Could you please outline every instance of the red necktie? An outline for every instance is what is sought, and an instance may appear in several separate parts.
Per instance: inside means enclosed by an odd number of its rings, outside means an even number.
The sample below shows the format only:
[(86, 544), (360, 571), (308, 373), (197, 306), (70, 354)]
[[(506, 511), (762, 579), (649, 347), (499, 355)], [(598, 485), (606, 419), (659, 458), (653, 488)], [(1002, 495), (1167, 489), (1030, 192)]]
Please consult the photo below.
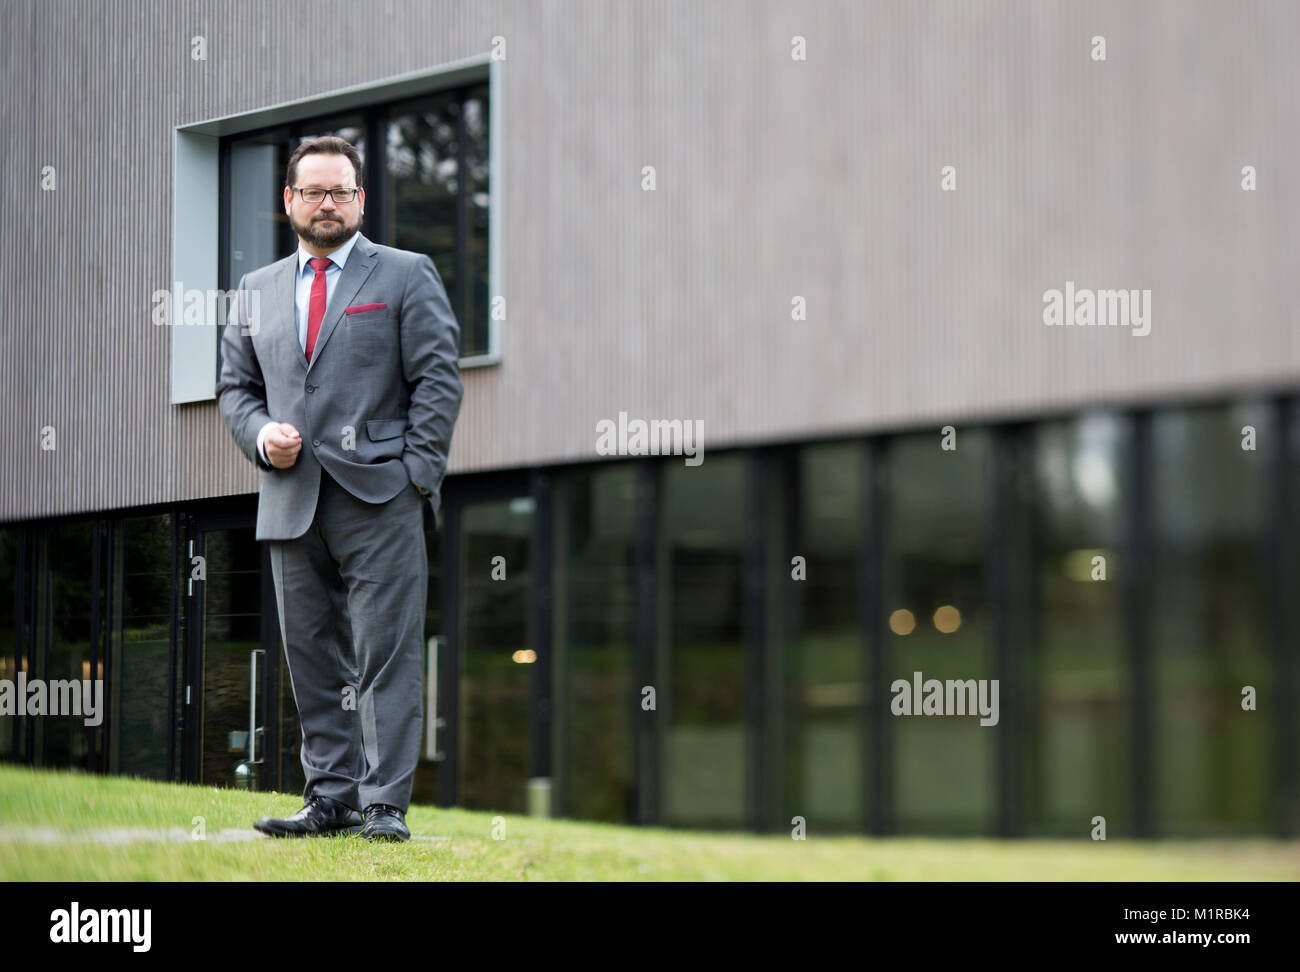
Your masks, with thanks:
[(315, 272), (310, 294), (308, 325), (305, 349), (306, 358), (310, 363), (324, 314), (327, 301), (326, 270), (333, 262), (327, 258), (311, 258), (308, 262)]

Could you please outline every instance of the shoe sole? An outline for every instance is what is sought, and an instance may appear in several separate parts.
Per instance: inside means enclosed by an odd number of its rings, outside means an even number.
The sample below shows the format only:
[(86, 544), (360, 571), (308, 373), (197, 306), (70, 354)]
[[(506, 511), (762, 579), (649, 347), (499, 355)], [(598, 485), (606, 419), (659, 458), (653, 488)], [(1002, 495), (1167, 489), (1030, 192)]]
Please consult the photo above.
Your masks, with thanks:
[(364, 825), (354, 825), (321, 832), (310, 832), (282, 831), (254, 824), (254, 830), (272, 837), (285, 838), (328, 837), (343, 835), (356, 835), (361, 833)]
[(372, 833), (364, 833), (363, 831), (362, 836), (369, 840), (398, 843), (409, 841), (409, 835), (405, 836), (397, 833), (386, 832)]

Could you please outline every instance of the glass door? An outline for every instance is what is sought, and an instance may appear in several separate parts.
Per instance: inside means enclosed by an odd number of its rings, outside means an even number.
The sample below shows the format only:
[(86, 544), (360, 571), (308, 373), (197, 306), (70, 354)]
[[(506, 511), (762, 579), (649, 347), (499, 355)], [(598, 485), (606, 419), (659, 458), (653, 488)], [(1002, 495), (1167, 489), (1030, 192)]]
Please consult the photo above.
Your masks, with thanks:
[(184, 779), (216, 786), (265, 789), (277, 786), (281, 761), (278, 756), (280, 636), (266, 553), (255, 537), (254, 523), (248, 514), (204, 515), (191, 518), (186, 544), (182, 594), (185, 601), (186, 653), (181, 705), (184, 718)]
[(516, 813), (526, 812), (531, 760), (530, 704), (533, 688), (533, 672), (538, 660), (533, 649), (529, 614), (532, 577), (533, 499), (523, 490), (519, 494), (467, 502), (458, 509), (459, 544), (458, 573), (460, 583), (457, 722), (458, 806)]

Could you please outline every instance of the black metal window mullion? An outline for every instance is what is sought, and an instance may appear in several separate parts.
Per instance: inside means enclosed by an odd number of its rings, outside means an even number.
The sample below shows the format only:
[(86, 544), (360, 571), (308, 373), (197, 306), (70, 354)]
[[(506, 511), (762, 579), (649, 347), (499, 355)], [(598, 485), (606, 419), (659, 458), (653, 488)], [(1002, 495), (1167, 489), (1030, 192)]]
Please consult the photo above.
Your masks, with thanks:
[(1032, 479), (1032, 435), (1026, 426), (1013, 425), (996, 428), (993, 435), (992, 518), (994, 540), (989, 550), (989, 596), (993, 611), (991, 662), (1003, 702), (996, 738), (996, 835), (1007, 838), (1021, 835), (1023, 753), (1021, 724), (1024, 713), (1020, 700), (1027, 697), (1023, 675), (1031, 643), (1030, 609), (1033, 568), (1031, 539), (1034, 499)]
[(1277, 698), (1274, 707), (1274, 831), (1279, 838), (1288, 839), (1294, 836), (1300, 820), (1300, 748), (1297, 744), (1300, 726), (1296, 713), (1300, 700), (1300, 653), (1297, 649), (1297, 621), (1300, 616), (1293, 593), (1300, 582), (1300, 565), (1293, 541), (1297, 527), (1297, 494), (1291, 479), (1293, 457), (1292, 436), (1300, 416), (1300, 399), (1288, 395), (1274, 401), (1275, 441), (1267, 522), (1273, 524), (1265, 540), (1269, 582), (1268, 607), (1272, 645), (1273, 677)]
[[(1026, 523), (1024, 597), (1024, 650), (1020, 657), (1020, 677), (1017, 684), (1021, 699), (1014, 711), (1016, 735), (1027, 738), (1041, 722), (1043, 701), (1038, 692), (1038, 646), (1042, 644), (1043, 620), (1042, 572), (1038, 569), (1043, 557), (1045, 504), (1039, 490), (1037, 463), (1040, 425), (1026, 427), (1023, 456), (1024, 465), (1021, 471), (1028, 512)], [(1016, 797), (1019, 816), (1017, 822), (1018, 835), (1024, 835), (1024, 818), (1027, 807), (1026, 766), (1034, 766), (1038, 755), (1028, 746), (1021, 745), (1017, 750), (1019, 760)]]
[[(99, 640), (104, 629), (101, 623), (101, 613), (104, 602), (101, 596), (100, 585), (105, 577), (102, 561), (104, 556), (103, 523), (98, 517), (91, 521), (91, 569), (88, 648), (89, 676), (92, 686), (95, 678), (99, 675), (98, 664), (101, 654), (99, 650)], [(92, 774), (97, 770), (97, 752), (99, 727), (90, 727), (86, 750), (85, 769)]]
[[(183, 738), (183, 780), (192, 783), (200, 783), (202, 771), (202, 741), (204, 682), (202, 650), (204, 615), (205, 580), (190, 580), (194, 556), (207, 556), (198, 518), (192, 516), (187, 519), (187, 528), (182, 538), (183, 547), (181, 580), (185, 582), (186, 591), (183, 597), (186, 615), (185, 643), (184, 648), (185, 656), (182, 677), (181, 709), (185, 717), (185, 732)], [(186, 687), (189, 691), (188, 703), (185, 697)]]
[(635, 758), (635, 823), (642, 825), (659, 824), (661, 723), (659, 711), (642, 709), (642, 687), (656, 685), (658, 628), (658, 551), (661, 526), (661, 465), (651, 461), (643, 461), (637, 464), (636, 507), (634, 548), (635, 606), (634, 661), (635, 695), (629, 702), (636, 706)]
[(1154, 706), (1156, 702), (1153, 675), (1154, 668), (1151, 616), (1151, 479), (1150, 475), (1152, 418), (1149, 411), (1139, 411), (1132, 414), (1132, 428), (1125, 454), (1124, 482), (1125, 514), (1123, 529), (1125, 552), (1122, 572), (1124, 625), (1130, 683), (1129, 713), (1131, 733), (1130, 795), (1134, 837), (1145, 838), (1157, 836), (1153, 811), (1154, 773)]
[(395, 228), (388, 225), (387, 202), (387, 135), (388, 113), (386, 106), (378, 106), (364, 114), (368, 147), (368, 158), (365, 165), (369, 187), (367, 194), (366, 221), (369, 231), (367, 235), (371, 240), (396, 247)]
[(178, 709), (177, 680), (180, 659), (179, 653), (184, 642), (179, 588), (181, 545), (183, 538), (181, 527), (182, 514), (174, 509), (170, 515), (171, 544), (169, 649), (168, 656), (168, 707), (167, 780), (174, 782), (182, 775), (177, 772), (177, 737), (183, 726), (183, 716)]
[[(808, 709), (804, 702), (804, 659), (791, 653), (802, 652), (808, 617), (809, 597), (807, 579), (797, 582), (792, 579), (793, 556), (809, 556), (805, 501), (810, 491), (801, 460), (807, 445), (781, 450), (777, 497), (770, 497), (767, 508), (779, 526), (776, 541), (779, 547), (765, 556), (764, 575), (766, 587), (764, 616), (775, 631), (768, 634), (771, 646), (766, 649), (765, 687), (768, 724), (765, 728), (765, 765), (770, 766), (767, 801), (776, 815), (774, 832), (790, 827), (793, 816), (808, 816), (805, 809), (812, 796), (803, 781), (807, 779), (805, 748), (808, 730)], [(801, 742), (796, 747), (787, 744), (794, 733)], [(797, 793), (799, 807), (791, 806), (791, 793)]]
[[(51, 629), (53, 614), (53, 590), (54, 585), (50, 563), (50, 535), (52, 527), (46, 523), (38, 534), (34, 561), (36, 572), (33, 582), (34, 593), (33, 634), (28, 661), (28, 678), (49, 679)], [(33, 758), (33, 762), (45, 760), (47, 739), (44, 723), (33, 722), (33, 717), (28, 715), (28, 722)]]
[(551, 676), (552, 670), (552, 610), (554, 541), (553, 512), (555, 489), (551, 474), (545, 471), (535, 471), (531, 478), (530, 492), (533, 500), (532, 537), (531, 645), (535, 653), (536, 663), (531, 666), (532, 719), (531, 773), (536, 778), (550, 778), (552, 774), (551, 742), (552, 708)]
[[(42, 677), (45, 662), (43, 641), (48, 637), (48, 615), (45, 602), (49, 586), (47, 549), (49, 526), (43, 522), (32, 534), (30, 551), (29, 636), (27, 640), (26, 662), (28, 678)], [(26, 756), (29, 763), (35, 764), (42, 739), (32, 716), (28, 715), (23, 718), (26, 735)]]
[(757, 529), (744, 531), (741, 548), (741, 643), (744, 693), (744, 781), (745, 826), (749, 831), (762, 832), (765, 827), (764, 797), (766, 768), (763, 761), (764, 713), (764, 651), (766, 631), (763, 609), (766, 542), (763, 512), (766, 475), (770, 457), (769, 450), (750, 450), (746, 456), (743, 503), (745, 511), (743, 522), (758, 525)]
[(463, 585), (461, 547), (462, 500), (453, 489), (444, 489), (442, 512), (442, 581), (440, 587), (443, 645), (439, 660), (438, 708), (443, 729), (440, 750), (446, 755), (439, 766), (437, 776), (437, 804), (444, 807), (456, 806), (459, 800), (460, 747), (459, 688), (460, 684), (461, 620), (461, 589)]
[(885, 634), (884, 605), (884, 564), (889, 538), (887, 532), (890, 510), (889, 439), (876, 437), (863, 444), (860, 485), (860, 526), (859, 547), (862, 566), (859, 576), (859, 597), (861, 605), (862, 644), (866, 677), (863, 681), (863, 774), (862, 795), (868, 832), (875, 835), (889, 834), (893, 826), (891, 772), (892, 726), (887, 714), (886, 689), (888, 681), (890, 643)]
[[(30, 667), (32, 619), (32, 610), (34, 605), (33, 562), (33, 535), (36, 528), (23, 526), (19, 528), (17, 579), (15, 587), (15, 608), (16, 632), (14, 653), (15, 675), (24, 670), (24, 664)], [(29, 728), (26, 716), (15, 717), (12, 744), (12, 754), (15, 760), (30, 763), (32, 759)]]

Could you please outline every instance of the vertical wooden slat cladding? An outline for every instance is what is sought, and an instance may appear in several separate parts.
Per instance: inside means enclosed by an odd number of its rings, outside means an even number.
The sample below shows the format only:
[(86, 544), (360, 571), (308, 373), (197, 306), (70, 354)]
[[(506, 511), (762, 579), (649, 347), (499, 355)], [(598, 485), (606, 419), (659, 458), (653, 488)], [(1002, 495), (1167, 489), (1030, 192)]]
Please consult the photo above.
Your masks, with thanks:
[[(631, 417), (703, 419), (706, 447), (1033, 414), (1097, 403), (1151, 401), (1294, 383), (1300, 370), (1290, 298), (1297, 120), (1299, 6), (1288, 2), (944, 4), (722, 0), (636, 4), (394, 1), (386, 4), (9, 2), (4, 3), (4, 117), (12, 169), (3, 189), (0, 521), (256, 491), (258, 474), (232, 443), (213, 402), (170, 406), (167, 332), (150, 324), (151, 294), (170, 285), (172, 128), (430, 67), (487, 51), (494, 35), (505, 36), (505, 322), (502, 364), (464, 371), (465, 395), (448, 469), (453, 473), (595, 457), (595, 423), (625, 410)], [(1044, 327), (1041, 294), (1070, 280), (1082, 287), (1152, 290), (1152, 332)], [(1257, 166), (1259, 191), (1240, 190), (1241, 166)], [(958, 191), (940, 192), (940, 168), (956, 166)], [(208, 61), (190, 60), (192, 35), (207, 37)], [(57, 167), (58, 190), (40, 190), (41, 166)], [(56, 428), (58, 450), (39, 449), (41, 426)], [(1093, 35), (1107, 37), (1106, 62), (1088, 56)], [(792, 36), (806, 37), (807, 61), (790, 60)], [(808, 320), (790, 320), (794, 296), (807, 298)], [(656, 166), (657, 190), (639, 188), (644, 165)]]

